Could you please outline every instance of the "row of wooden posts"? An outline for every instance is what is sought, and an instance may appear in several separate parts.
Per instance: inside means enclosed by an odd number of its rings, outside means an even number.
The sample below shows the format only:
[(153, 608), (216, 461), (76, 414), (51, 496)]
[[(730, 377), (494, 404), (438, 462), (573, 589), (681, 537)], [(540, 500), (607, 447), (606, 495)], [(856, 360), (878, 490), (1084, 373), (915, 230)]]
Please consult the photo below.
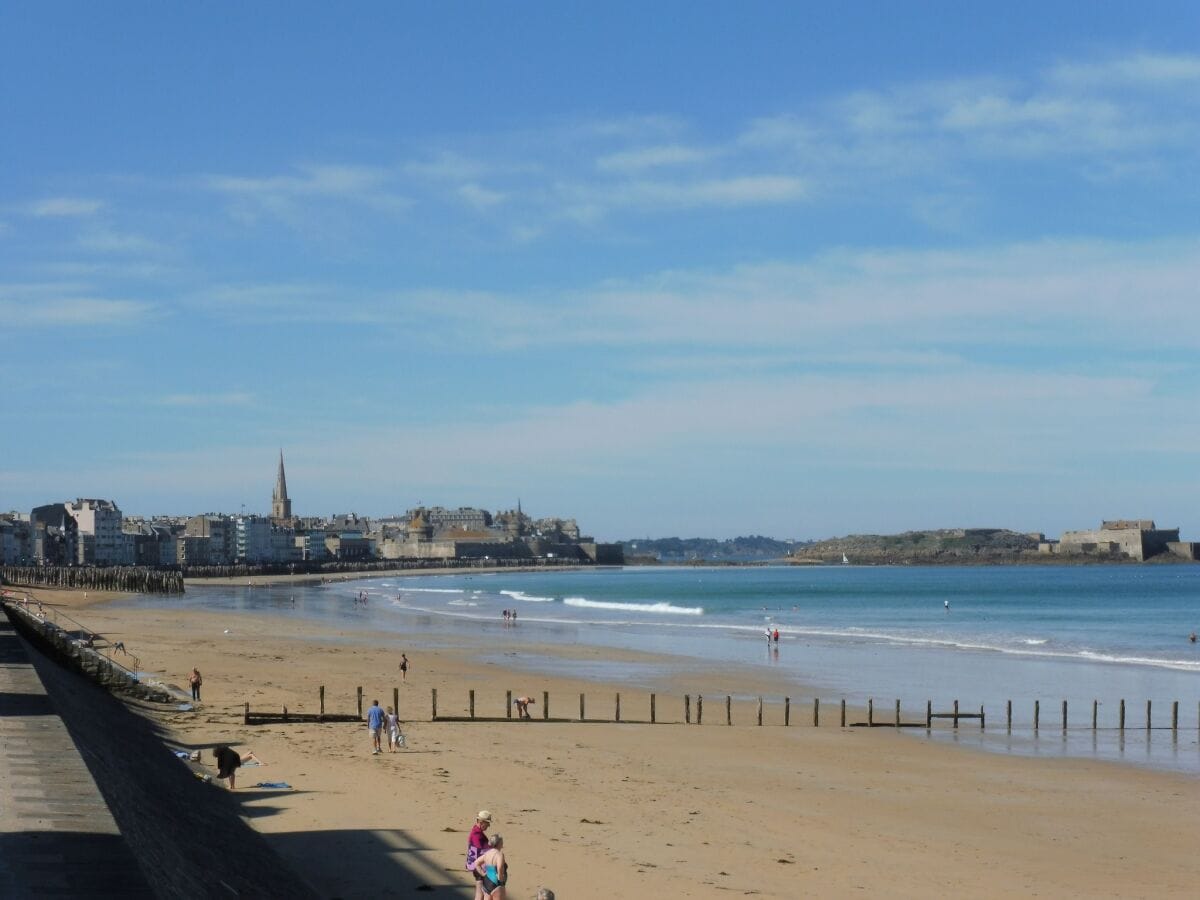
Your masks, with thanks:
[[(978, 720), (981, 731), (986, 728), (986, 713), (981, 704), (978, 713), (962, 711), (958, 700), (954, 700), (951, 712), (934, 712), (932, 700), (926, 702), (924, 721), (904, 721), (901, 714), (901, 700), (895, 700), (893, 716), (878, 720), (873, 699), (867, 699), (867, 721), (850, 723), (852, 727), (932, 728), (934, 719), (950, 720), (956, 730), (961, 720)], [(325, 709), (325, 685), (319, 686), (319, 713), (290, 713), (285, 706), (281, 713), (251, 711), (249, 702), (245, 704), (245, 725), (270, 722), (335, 721), (361, 721), (364, 715), (363, 688), (357, 687), (357, 714), (326, 714)], [(475, 689), (468, 690), (468, 716), (438, 715), (438, 689), (432, 688), (431, 693), (432, 721), (454, 722), (469, 721), (494, 722), (513, 719), (513, 691), (506, 691), (504, 718), (476, 716)], [(588, 719), (586, 713), (586, 694), (579, 693), (579, 719), (551, 718), (550, 692), (542, 692), (541, 721), (622, 722), (621, 694), (616, 692), (613, 719)], [(688, 694), (683, 697), (684, 724), (693, 724), (692, 696)], [(1177, 731), (1179, 727), (1179, 701), (1171, 703), (1170, 730)], [(812, 726), (819, 727), (821, 718), (821, 700), (814, 697), (812, 707)], [(649, 694), (649, 724), (657, 724), (657, 695)], [(704, 697), (697, 694), (695, 706), (695, 724), (703, 724)], [(1118, 730), (1126, 731), (1126, 702), (1123, 698), (1119, 702)], [(1041, 729), (1041, 702), (1035, 699), (1033, 710), (1033, 731)], [(731, 726), (733, 722), (731, 694), (724, 697), (725, 724)], [(1092, 700), (1091, 731), (1099, 728), (1099, 701)], [(784, 697), (783, 726), (791, 725), (791, 697)], [(1068, 700), (1061, 701), (1061, 727), (1064, 732), (1068, 730)], [(839, 726), (847, 727), (847, 703), (842, 698), (839, 710)], [(1145, 730), (1152, 730), (1152, 701), (1146, 700)], [(1010, 699), (1006, 704), (1006, 728), (1011, 731), (1013, 724), (1013, 705)], [(763, 726), (763, 699), (760, 695), (756, 704), (756, 725)], [(392, 689), (392, 707), (399, 712), (399, 688)], [(1197, 706), (1197, 722), (1200, 729), (1200, 705)]]

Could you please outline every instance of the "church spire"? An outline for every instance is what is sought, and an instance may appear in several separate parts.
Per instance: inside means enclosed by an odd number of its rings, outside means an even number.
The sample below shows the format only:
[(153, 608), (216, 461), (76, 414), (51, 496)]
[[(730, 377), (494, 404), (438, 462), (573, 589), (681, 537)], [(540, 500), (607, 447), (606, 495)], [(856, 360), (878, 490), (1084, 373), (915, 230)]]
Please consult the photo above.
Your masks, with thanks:
[(271, 518), (277, 520), (290, 519), (292, 516), (290, 499), (288, 498), (283, 455), (281, 448), (278, 467), (277, 477), (272, 499), (272, 509)]

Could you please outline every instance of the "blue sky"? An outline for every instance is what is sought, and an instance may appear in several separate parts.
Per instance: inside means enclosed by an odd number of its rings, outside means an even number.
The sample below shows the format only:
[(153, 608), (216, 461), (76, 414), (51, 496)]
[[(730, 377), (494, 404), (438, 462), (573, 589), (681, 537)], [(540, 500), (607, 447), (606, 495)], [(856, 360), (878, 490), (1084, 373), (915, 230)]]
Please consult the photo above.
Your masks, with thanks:
[(1200, 539), (1200, 403), (1200, 8), (1195, 4), (1037, 4), (518, 4), (4, 4), (0, 10), (0, 380), (0, 509), (89, 496), (113, 497), (128, 514), (266, 511), (280, 447), (298, 514), (394, 514), (421, 502), (570, 516), (599, 538), (758, 534), (798, 538), (962, 525), (1059, 532), (1113, 517), (1150, 517)]

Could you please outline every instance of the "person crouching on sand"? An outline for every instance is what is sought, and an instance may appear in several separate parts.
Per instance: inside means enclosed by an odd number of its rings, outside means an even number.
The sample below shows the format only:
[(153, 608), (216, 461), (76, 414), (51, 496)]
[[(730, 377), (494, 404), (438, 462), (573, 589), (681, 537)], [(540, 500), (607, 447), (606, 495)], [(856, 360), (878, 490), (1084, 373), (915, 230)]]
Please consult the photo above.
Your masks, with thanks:
[(505, 900), (506, 894), (505, 886), (508, 875), (508, 868), (503, 849), (503, 837), (499, 834), (491, 836), (490, 847), (476, 861), (474, 870), (480, 877), (478, 884), (485, 896), (497, 900)]
[(528, 710), (528, 706), (533, 705), (537, 702), (534, 699), (526, 696), (521, 696), (512, 701), (517, 710), (519, 718), (528, 719), (532, 719)]

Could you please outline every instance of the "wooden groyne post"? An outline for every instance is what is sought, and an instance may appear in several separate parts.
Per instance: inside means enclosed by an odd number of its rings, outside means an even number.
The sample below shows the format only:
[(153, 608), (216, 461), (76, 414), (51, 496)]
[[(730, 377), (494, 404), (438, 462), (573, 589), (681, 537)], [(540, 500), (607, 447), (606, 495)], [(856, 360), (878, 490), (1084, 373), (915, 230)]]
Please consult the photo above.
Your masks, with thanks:
[(475, 719), (475, 693), (474, 689), (469, 689), (469, 704), (468, 706), (469, 714), (470, 719)]
[(731, 711), (731, 696), (727, 695), (726, 697), (725, 708), (726, 712), (727, 726), (732, 726)]
[(652, 692), (650, 695), (650, 720), (651, 724), (656, 724), (656, 695)]
[(325, 713), (325, 686), (321, 685), (319, 688), (319, 714), (323, 717)]
[(579, 696), (579, 718), (581, 722), (586, 720), (585, 713), (585, 695), (582, 691)]
[(620, 693), (618, 692), (615, 696), (615, 722), (621, 722), (621, 706)]
[(508, 690), (506, 693), (506, 703), (505, 701), (506, 717), (510, 720), (512, 717), (512, 691)]
[(691, 724), (691, 699), (689, 694), (684, 694), (684, 701), (685, 724)]
[(757, 725), (761, 727), (762, 726), (763, 710), (763, 701), (761, 695), (757, 700)]
[(697, 695), (696, 718), (696, 724), (701, 726), (702, 722), (703, 699), (702, 695)]
[(363, 715), (363, 688), (360, 686), (357, 687), (357, 713), (359, 718), (361, 719)]
[(544, 690), (543, 695), (543, 719), (548, 720), (550, 715), (549, 692)]
[(431, 689), (432, 694), (431, 698), (432, 708), (432, 720), (435, 721), (438, 719), (438, 704), (437, 691), (436, 687)]

